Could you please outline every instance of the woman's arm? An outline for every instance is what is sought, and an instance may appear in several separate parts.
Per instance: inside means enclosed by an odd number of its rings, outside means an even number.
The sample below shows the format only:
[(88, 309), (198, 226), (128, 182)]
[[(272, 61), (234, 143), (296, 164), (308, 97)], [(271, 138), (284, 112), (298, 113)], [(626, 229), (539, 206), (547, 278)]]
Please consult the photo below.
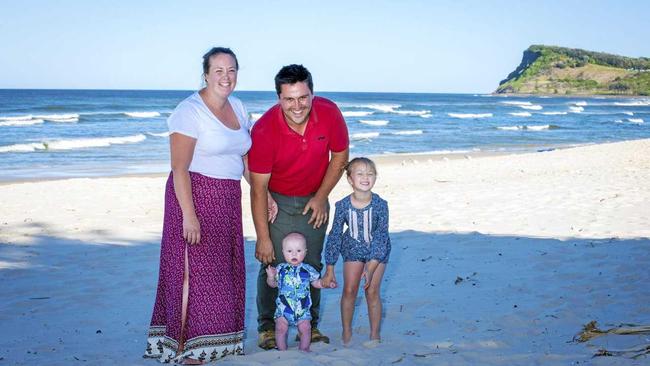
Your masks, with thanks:
[(183, 221), (183, 237), (188, 244), (199, 244), (201, 236), (200, 225), (196, 214), (192, 196), (192, 190), (189, 172), (189, 168), (193, 155), (196, 143), (196, 139), (179, 133), (172, 133), (170, 136), (170, 145), (171, 167), (173, 174), (174, 191), (182, 211)]

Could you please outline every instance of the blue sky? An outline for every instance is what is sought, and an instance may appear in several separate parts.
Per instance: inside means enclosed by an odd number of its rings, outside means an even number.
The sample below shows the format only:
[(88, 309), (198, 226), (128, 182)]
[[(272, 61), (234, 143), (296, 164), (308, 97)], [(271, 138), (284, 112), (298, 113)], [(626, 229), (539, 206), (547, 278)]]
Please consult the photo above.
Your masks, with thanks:
[(282, 65), (301, 62), (313, 73), (316, 91), (427, 92), (480, 93), (493, 91), (501, 80), (519, 64), (524, 49), (533, 44), (548, 44), (587, 49), (638, 57), (650, 57), (650, 26), (646, 18), (650, 11), (650, 1), (468, 1), (363, 0), (295, 1), (239, 1), (69, 0), (50, 1), (22, 0), (0, 0), (0, 88), (183, 89), (200, 88), (202, 54), (214, 45), (230, 46), (237, 54), (241, 65), (238, 90), (273, 90), (273, 76)]

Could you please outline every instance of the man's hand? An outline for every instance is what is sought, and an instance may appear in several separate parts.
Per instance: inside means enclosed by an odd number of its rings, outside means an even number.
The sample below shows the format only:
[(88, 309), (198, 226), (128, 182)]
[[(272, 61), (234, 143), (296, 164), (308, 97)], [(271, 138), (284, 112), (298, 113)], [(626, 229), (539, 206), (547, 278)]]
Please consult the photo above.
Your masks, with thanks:
[(275, 259), (273, 245), (271, 240), (269, 238), (261, 240), (259, 238), (256, 242), (256, 247), (255, 256), (260, 262), (264, 264), (268, 264), (272, 263)]
[(270, 193), (271, 192), (267, 192), (267, 201), (268, 207), (267, 211), (268, 213), (268, 222), (273, 223), (275, 220), (277, 216), (278, 212), (278, 206), (277, 204)]
[(313, 225), (313, 229), (318, 229), (322, 225), (327, 222), (328, 216), (327, 202), (327, 198), (322, 199), (315, 196), (309, 200), (305, 206), (302, 215), (306, 215), (311, 209), (312, 213), (310, 219), (308, 220), (308, 224)]

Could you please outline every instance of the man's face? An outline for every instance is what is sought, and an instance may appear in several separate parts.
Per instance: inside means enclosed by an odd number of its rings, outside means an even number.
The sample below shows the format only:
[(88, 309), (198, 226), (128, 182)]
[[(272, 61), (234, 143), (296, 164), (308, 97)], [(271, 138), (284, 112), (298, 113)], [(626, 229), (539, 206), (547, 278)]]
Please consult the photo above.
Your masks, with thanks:
[(281, 107), (286, 120), (291, 125), (300, 125), (304, 123), (308, 120), (312, 105), (313, 96), (306, 82), (298, 82), (294, 84), (285, 84), (281, 85), (281, 91), (279, 97)]

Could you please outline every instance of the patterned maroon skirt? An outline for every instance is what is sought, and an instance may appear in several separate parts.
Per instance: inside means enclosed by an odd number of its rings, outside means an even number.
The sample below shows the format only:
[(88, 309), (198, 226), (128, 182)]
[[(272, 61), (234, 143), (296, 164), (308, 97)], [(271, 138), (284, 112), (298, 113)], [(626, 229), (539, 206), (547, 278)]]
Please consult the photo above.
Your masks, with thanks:
[[(186, 357), (206, 361), (212, 361), (230, 354), (243, 354), (244, 315), (245, 309), (245, 271), (242, 224), (240, 180), (217, 179), (190, 172), (194, 205), (201, 229), (201, 242), (197, 245), (187, 245), (182, 236), (182, 212), (175, 195), (172, 174), (168, 178), (166, 186), (164, 220), (161, 247), (159, 279), (145, 357), (160, 358), (161, 362), (179, 361)], [(181, 332), (182, 293), (184, 268), (184, 256), (186, 245), (188, 249), (189, 285), (184, 348), (179, 355), (178, 351)]]

